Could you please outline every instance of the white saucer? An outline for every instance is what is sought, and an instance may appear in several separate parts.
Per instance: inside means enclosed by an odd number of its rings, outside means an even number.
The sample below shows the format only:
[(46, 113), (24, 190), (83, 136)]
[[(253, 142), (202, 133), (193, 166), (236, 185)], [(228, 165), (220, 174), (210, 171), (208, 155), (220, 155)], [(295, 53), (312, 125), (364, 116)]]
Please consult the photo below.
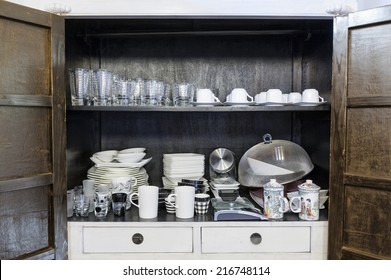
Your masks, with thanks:
[(222, 103), (220, 102), (191, 102), (189, 103), (195, 106), (215, 106), (222, 105)]
[(288, 103), (272, 102), (263, 102), (261, 103), (255, 103), (255, 105), (264, 106), (282, 106), (289, 105), (292, 103)]
[(247, 102), (224, 102), (224, 105), (233, 106), (246, 106), (255, 105), (255, 102), (249, 101)]
[(322, 101), (324, 102), (304, 102), (294, 103), (291, 105), (302, 106), (317, 106), (322, 105), (328, 102), (326, 101)]

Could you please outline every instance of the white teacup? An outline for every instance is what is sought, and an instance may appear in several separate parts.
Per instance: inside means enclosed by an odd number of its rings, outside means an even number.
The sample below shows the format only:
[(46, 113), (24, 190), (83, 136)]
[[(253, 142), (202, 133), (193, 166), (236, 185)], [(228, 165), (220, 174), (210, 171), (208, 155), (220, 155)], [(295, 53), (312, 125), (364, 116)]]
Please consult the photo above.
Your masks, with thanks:
[(220, 102), (220, 100), (216, 97), (211, 89), (198, 89), (196, 93), (196, 102), (201, 103), (207, 103)]
[(283, 102), (282, 95), (282, 91), (278, 89), (269, 89), (267, 92), (266, 97), (266, 101), (268, 102), (277, 103), (281, 103)]
[(292, 92), (289, 94), (288, 101), (290, 103), (298, 103), (302, 101), (302, 96), (300, 92)]
[(315, 89), (307, 89), (303, 91), (302, 96), (302, 102), (310, 103), (314, 103), (323, 102), (324, 100), (323, 98), (319, 96), (319, 92)]
[[(244, 103), (251, 102), (254, 100), (252, 96), (250, 96), (244, 88), (236, 88), (232, 90), (229, 96), (227, 96), (227, 100), (228, 102), (239, 103)], [(250, 100), (247, 99), (249, 98)]]
[(265, 92), (261, 92), (257, 94), (256, 93), (254, 100), (255, 98), (255, 102), (260, 103), (265, 103), (266, 101), (266, 97), (267, 93)]
[[(143, 186), (138, 187), (138, 191), (137, 193), (133, 193), (130, 195), (130, 199), (131, 203), (132, 204), (139, 208), (139, 217), (143, 219), (152, 219), (157, 217), (158, 213), (158, 208), (159, 188), (156, 186), (150, 186), (145, 185)], [(132, 199), (135, 196), (139, 197), (138, 198), (138, 202), (139, 204), (134, 203)]]
[[(195, 188), (194, 187), (182, 186), (178, 186), (180, 187), (175, 187), (175, 193), (171, 194), (167, 197), (167, 201), (168, 200), (170, 205), (174, 206), (176, 209), (176, 217), (179, 218), (183, 218), (185, 219), (194, 217), (195, 192)], [(173, 201), (172, 197), (175, 197), (175, 204), (174, 204), (170, 201)]]

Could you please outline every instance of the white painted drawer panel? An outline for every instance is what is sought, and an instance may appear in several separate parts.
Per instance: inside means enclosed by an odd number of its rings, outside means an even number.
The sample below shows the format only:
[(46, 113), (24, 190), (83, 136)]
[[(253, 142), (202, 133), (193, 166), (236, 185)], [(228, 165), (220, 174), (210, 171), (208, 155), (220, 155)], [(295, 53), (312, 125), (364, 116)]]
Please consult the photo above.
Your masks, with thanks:
[[(310, 252), (310, 243), (311, 231), (310, 227), (202, 227), (202, 253), (244, 253), (273, 252), (277, 253), (290, 252)], [(255, 238), (251, 239), (252, 234)]]
[(173, 228), (156, 228), (150, 227), (146, 228), (134, 227), (83, 227), (83, 249), (84, 253), (170, 253), (189, 253), (193, 252), (193, 235), (191, 227)]

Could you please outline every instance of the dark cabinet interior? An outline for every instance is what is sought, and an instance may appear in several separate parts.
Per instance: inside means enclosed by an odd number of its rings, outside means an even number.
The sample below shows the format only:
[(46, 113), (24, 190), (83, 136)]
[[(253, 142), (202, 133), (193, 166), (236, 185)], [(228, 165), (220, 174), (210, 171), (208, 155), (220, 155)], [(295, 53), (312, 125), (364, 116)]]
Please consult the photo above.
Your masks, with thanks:
[[(162, 158), (164, 153), (191, 152), (204, 154), (207, 158), (215, 148), (224, 147), (234, 151), (238, 163), (243, 154), (254, 145), (261, 142), (264, 134), (269, 133), (276, 139), (292, 140), (302, 146), (309, 154), (315, 166), (309, 176), (324, 188), (328, 187), (329, 165), (331, 72), (332, 46), (332, 19), (322, 19), (202, 18), (156, 18), (90, 19), (66, 18), (66, 68), (84, 67), (92, 69), (105, 68), (129, 78), (158, 79), (168, 83), (189, 82), (200, 88), (219, 88), (219, 99), (223, 101), (233, 88), (245, 88), (251, 96), (271, 88), (279, 88), (285, 93), (312, 88), (316, 88), (328, 103), (317, 107), (298, 107), (293, 106), (275, 107), (254, 106), (246, 107), (194, 107), (186, 108), (164, 107), (67, 107), (67, 174), (68, 188), (80, 184), (93, 164), (89, 158), (94, 152), (110, 149), (122, 149), (130, 147), (145, 147), (148, 155), (154, 158), (145, 167), (149, 175), (149, 184), (162, 186)], [(209, 167), (206, 159), (205, 178), (209, 177)]]

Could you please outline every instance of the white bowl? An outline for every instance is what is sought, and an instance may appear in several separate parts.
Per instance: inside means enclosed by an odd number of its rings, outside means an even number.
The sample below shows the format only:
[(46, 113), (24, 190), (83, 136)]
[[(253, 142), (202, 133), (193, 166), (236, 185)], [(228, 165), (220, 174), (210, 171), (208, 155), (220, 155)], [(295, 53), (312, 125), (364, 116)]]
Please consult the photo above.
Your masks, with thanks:
[(116, 150), (105, 150), (107, 151), (102, 151), (94, 153), (93, 156), (99, 156), (97, 157), (102, 156), (106, 157), (110, 156), (112, 157), (117, 155), (118, 151)]
[(324, 205), (328, 198), (328, 196), (321, 196), (319, 199), (319, 209), (324, 209), (325, 207)]
[(145, 148), (139, 147), (141, 148), (130, 148), (122, 150), (119, 151), (118, 154), (121, 154), (126, 153), (124, 154), (131, 153), (141, 153), (145, 151), (147, 149)]
[(131, 154), (121, 154), (117, 155), (114, 159), (122, 163), (136, 163), (143, 159), (144, 158), (146, 154), (144, 153), (135, 153)]
[(115, 158), (141, 158), (141, 159), (145, 157), (146, 153), (142, 152), (140, 153), (125, 153), (117, 154)]
[(109, 162), (113, 161), (113, 156), (105, 156), (102, 155), (98, 156), (93, 156), (103, 162)]

